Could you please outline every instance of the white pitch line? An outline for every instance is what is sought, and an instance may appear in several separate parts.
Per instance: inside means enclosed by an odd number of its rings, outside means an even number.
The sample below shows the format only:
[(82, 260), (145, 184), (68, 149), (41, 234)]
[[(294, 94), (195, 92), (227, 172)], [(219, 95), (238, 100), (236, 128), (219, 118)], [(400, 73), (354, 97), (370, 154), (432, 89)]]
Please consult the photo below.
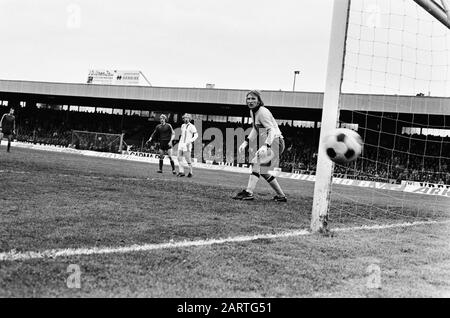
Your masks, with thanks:
[[(134, 245), (122, 247), (101, 247), (69, 249), (55, 249), (38, 252), (28, 251), (30, 252), (18, 252), (14, 250), (6, 253), (0, 253), (0, 261), (24, 261), (34, 259), (39, 259), (75, 256), (91, 255), (110, 254), (116, 253), (121, 254), (135, 252), (143, 252), (155, 250), (194, 247), (210, 246), (215, 244), (236, 243), (254, 241), (260, 239), (273, 239), (304, 236), (313, 234), (307, 230), (297, 230), (270, 234), (262, 234), (250, 236), (239, 236), (220, 239), (214, 239), (191, 241), (174, 242), (154, 244)], [(446, 224), (450, 223), (449, 219), (444, 221), (419, 221), (407, 223), (403, 223), (380, 225), (363, 226), (344, 228), (336, 228), (331, 231), (335, 232), (349, 232), (361, 230), (380, 230), (385, 229), (409, 227), (421, 225)]]

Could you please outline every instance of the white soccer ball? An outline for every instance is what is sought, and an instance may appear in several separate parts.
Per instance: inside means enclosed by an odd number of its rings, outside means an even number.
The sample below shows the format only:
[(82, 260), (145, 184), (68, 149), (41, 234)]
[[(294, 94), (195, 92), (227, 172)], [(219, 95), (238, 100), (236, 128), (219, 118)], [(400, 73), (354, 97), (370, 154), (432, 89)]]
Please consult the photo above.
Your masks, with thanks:
[(327, 136), (324, 141), (324, 145), (326, 153), (331, 160), (337, 163), (341, 164), (345, 164), (351, 162), (355, 160), (361, 155), (363, 148), (363, 142), (361, 136), (357, 132), (350, 129), (344, 128), (339, 128), (332, 131), (332, 133)]

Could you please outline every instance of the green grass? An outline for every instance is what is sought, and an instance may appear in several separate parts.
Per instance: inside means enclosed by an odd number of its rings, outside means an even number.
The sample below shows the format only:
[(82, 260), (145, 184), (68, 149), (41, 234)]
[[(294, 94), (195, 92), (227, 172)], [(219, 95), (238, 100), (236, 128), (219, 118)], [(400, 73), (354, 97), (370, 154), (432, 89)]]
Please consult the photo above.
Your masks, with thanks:
[[(117, 254), (68, 257), (22, 261), (0, 262), (0, 297), (84, 297), (88, 296), (207, 297), (334, 297), (338, 296), (389, 297), (435, 297), (450, 296), (450, 268), (449, 223), (369, 231), (340, 232), (332, 237), (313, 235), (280, 239), (265, 239), (251, 242)], [(287, 203), (271, 202), (272, 190), (262, 181), (258, 185), (257, 200), (253, 202), (232, 201), (231, 196), (246, 185), (248, 175), (196, 169), (192, 179), (177, 179), (166, 167), (165, 174), (156, 174), (157, 165), (14, 148), (9, 155), (0, 147), (1, 212), (0, 233), (0, 252), (17, 251), (40, 251), (57, 248), (108, 247), (230, 237), (309, 228), (313, 182), (279, 179), (289, 198)], [(342, 186), (334, 186), (330, 216), (332, 227), (349, 227), (363, 225), (398, 223), (422, 220), (449, 220), (449, 198)], [(67, 267), (71, 264), (78, 264), (82, 271), (80, 290), (66, 287)], [(367, 266), (377, 264), (381, 270), (381, 289), (367, 288)]]

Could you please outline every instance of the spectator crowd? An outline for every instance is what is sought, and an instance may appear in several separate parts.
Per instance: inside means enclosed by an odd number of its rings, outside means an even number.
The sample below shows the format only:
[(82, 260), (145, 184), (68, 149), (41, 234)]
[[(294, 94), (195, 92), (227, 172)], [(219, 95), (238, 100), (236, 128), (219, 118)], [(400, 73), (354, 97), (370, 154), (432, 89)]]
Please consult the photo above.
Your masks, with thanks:
[[(21, 108), (17, 114), (16, 119), (17, 133), (16, 137), (18, 141), (100, 151), (118, 152), (119, 141), (117, 137), (110, 137), (106, 134), (123, 134), (125, 147), (142, 152), (156, 152), (155, 145), (144, 145), (146, 141), (158, 122), (153, 118), (143, 117), (136, 115), (123, 115), (66, 111), (43, 108)], [(355, 161), (344, 166), (340, 165), (335, 165), (335, 176), (368, 180), (398, 183), (402, 180), (420, 181), (433, 183), (450, 184), (450, 137), (398, 134), (385, 135), (380, 143), (380, 135), (369, 133), (361, 127), (359, 131), (364, 140), (364, 148), (363, 155)], [(317, 157), (318, 140), (320, 131), (314, 128), (301, 128), (282, 124), (280, 128), (286, 141), (286, 149), (280, 158), (280, 167), (282, 171), (306, 174), (315, 174)], [(203, 130), (212, 127), (220, 129), (226, 135), (225, 129), (241, 127), (245, 130), (251, 126), (247, 124), (233, 123), (204, 122)], [(100, 133), (95, 139), (82, 137), (72, 131), (88, 131)], [(223, 162), (236, 161), (236, 157), (232, 159), (226, 157), (225, 147), (222, 154), (214, 158), (223, 157)], [(182, 123), (171, 123), (175, 127), (179, 127)], [(209, 141), (204, 141), (203, 146), (207, 145)], [(221, 159), (216, 159), (216, 164)]]

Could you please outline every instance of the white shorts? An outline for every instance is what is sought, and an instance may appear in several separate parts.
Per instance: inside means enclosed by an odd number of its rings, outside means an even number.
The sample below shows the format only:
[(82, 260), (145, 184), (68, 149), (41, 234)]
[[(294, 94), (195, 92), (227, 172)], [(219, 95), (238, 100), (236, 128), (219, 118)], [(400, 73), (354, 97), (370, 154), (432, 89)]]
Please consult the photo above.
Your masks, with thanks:
[(178, 145), (178, 151), (180, 151), (184, 152), (189, 151), (189, 153), (192, 149), (192, 143), (184, 143), (180, 142)]

